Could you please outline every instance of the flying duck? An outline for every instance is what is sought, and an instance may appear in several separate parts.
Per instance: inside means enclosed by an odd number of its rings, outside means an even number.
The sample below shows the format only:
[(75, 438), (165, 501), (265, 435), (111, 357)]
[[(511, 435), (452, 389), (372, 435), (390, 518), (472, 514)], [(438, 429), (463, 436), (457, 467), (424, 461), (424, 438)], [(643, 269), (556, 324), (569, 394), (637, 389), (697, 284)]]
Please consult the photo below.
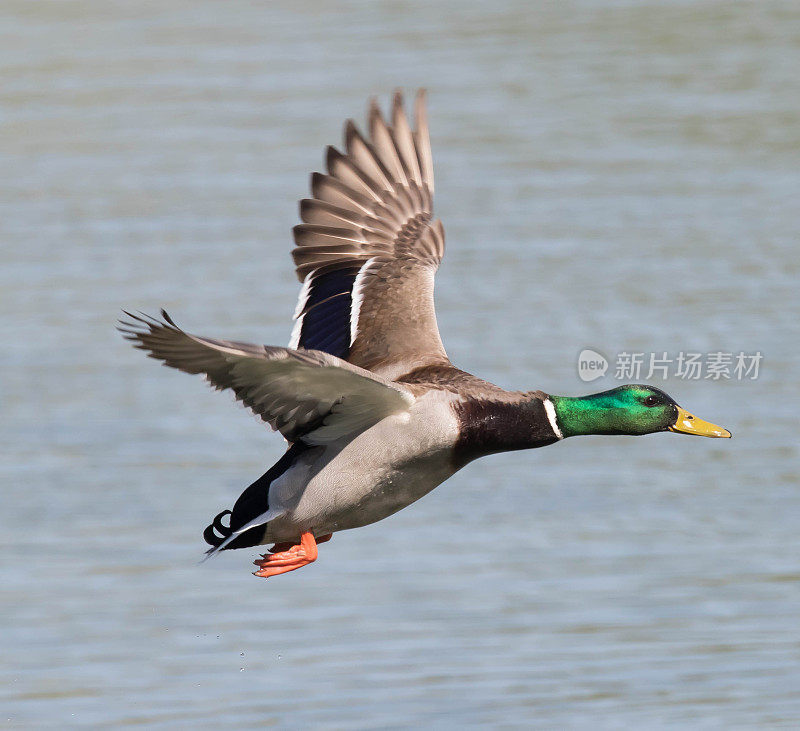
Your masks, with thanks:
[(395, 94), (388, 122), (373, 99), (368, 112), (368, 137), (361, 133), (351, 119), (344, 127), (344, 152), (329, 146), (326, 154), (327, 174), (311, 174), (311, 197), (301, 201), (292, 254), (301, 287), (289, 347), (266, 346), (195, 336), (183, 331), (163, 309), (159, 318), (127, 313), (118, 326), (126, 338), (165, 365), (192, 374), (202, 374), (218, 390), (231, 389), (237, 398), (286, 439), (288, 446), (281, 459), (244, 491), (231, 509), (220, 512), (204, 532), (210, 555), (223, 550), (274, 544), (257, 562), (256, 577), (272, 577), (316, 561), (318, 544), (330, 539), (333, 533), (374, 523), (412, 504), (477, 457), (499, 452), (543, 447), (573, 436), (597, 434), (638, 435), (667, 431), (711, 437), (731, 437), (727, 430), (692, 416), (663, 391), (648, 385), (626, 385), (596, 394), (574, 397), (550, 395), (541, 391), (509, 391), (456, 368), (448, 359), (437, 326), (434, 303), (434, 277), (445, 250), (442, 222), (432, 218), (434, 181), (424, 90), (416, 98), (412, 130), (400, 92)]

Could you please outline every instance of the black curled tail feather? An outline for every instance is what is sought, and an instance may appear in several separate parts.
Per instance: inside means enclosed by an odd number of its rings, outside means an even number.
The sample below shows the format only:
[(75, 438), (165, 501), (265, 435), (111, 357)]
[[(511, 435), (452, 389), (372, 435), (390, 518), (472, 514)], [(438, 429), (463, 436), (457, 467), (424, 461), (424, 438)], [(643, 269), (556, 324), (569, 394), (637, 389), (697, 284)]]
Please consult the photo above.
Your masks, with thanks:
[(217, 547), (227, 538), (231, 535), (232, 531), (231, 525), (224, 526), (221, 519), (227, 515), (232, 515), (232, 510), (224, 510), (217, 515), (209, 526), (205, 530), (203, 534), (204, 540), (213, 547)]
[[(296, 442), (290, 446), (284, 454), (267, 472), (252, 483), (239, 497), (231, 510), (224, 510), (218, 514), (203, 533), (204, 540), (213, 547), (206, 552), (211, 554), (236, 531), (240, 530), (249, 523), (265, 513), (269, 510), (268, 493), (272, 482), (287, 471), (296, 461), (300, 455), (311, 447), (300, 442)], [(229, 542), (222, 550), (250, 547), (261, 544), (265, 534), (265, 525), (254, 526)], [(226, 515), (230, 515), (228, 526), (224, 525), (222, 521)]]

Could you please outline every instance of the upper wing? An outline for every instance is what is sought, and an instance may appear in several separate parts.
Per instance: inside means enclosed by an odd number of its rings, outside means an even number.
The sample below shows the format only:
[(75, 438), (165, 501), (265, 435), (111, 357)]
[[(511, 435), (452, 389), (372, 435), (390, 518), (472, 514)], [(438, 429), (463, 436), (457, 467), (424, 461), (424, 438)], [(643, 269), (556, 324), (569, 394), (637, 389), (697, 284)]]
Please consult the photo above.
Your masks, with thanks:
[(440, 221), (432, 222), (433, 170), (423, 90), (418, 93), (415, 106), (415, 132), (408, 123), (400, 93), (394, 95), (391, 126), (385, 121), (374, 99), (369, 107), (369, 140), (364, 138), (350, 119), (345, 126), (345, 154), (329, 146), (327, 153), (328, 175), (313, 173), (311, 180), (313, 199), (302, 200), (299, 212), (304, 223), (293, 228), (296, 247), (292, 252), (299, 280), (303, 281), (290, 347), (314, 348), (345, 358), (350, 362), (393, 378), (420, 366), (449, 363), (438, 332), (433, 299), (434, 276), (444, 252), (444, 232)]
[(310, 444), (322, 444), (371, 426), (387, 416), (407, 410), (415, 398), (410, 393), (360, 368), (355, 367), (331, 355), (317, 351), (300, 351), (197, 337), (186, 333), (177, 327), (166, 312), (162, 310), (163, 321), (127, 314), (134, 322), (121, 321), (120, 329), (127, 339), (137, 342), (135, 347), (149, 351), (149, 356), (162, 360), (164, 364), (192, 374), (201, 373), (218, 389), (232, 388), (237, 398), (290, 441), (301, 440)]

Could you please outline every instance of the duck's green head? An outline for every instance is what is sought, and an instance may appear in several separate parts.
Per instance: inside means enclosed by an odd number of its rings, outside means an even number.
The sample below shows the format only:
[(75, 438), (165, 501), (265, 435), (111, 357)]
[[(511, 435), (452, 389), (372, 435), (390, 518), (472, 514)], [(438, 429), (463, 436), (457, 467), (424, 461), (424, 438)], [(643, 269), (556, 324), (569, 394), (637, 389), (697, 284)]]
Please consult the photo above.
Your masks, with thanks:
[(722, 438), (731, 438), (728, 430), (695, 417), (677, 404), (670, 396), (660, 389), (646, 385), (625, 385), (607, 391), (582, 397), (550, 397), (555, 409), (557, 423), (564, 437), (578, 435), (599, 434), (640, 435), (664, 431), (678, 432), (692, 435)]

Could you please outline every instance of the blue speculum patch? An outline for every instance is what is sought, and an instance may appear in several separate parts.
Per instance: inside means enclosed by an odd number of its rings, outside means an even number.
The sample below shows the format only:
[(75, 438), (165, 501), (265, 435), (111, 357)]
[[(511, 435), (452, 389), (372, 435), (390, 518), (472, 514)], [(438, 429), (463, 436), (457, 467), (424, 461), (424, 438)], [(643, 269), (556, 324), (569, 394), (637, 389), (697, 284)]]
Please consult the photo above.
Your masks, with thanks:
[(299, 342), (300, 347), (320, 350), (342, 358), (347, 358), (350, 345), (350, 320), (353, 285), (358, 272), (358, 267), (330, 272), (316, 277), (311, 286)]

